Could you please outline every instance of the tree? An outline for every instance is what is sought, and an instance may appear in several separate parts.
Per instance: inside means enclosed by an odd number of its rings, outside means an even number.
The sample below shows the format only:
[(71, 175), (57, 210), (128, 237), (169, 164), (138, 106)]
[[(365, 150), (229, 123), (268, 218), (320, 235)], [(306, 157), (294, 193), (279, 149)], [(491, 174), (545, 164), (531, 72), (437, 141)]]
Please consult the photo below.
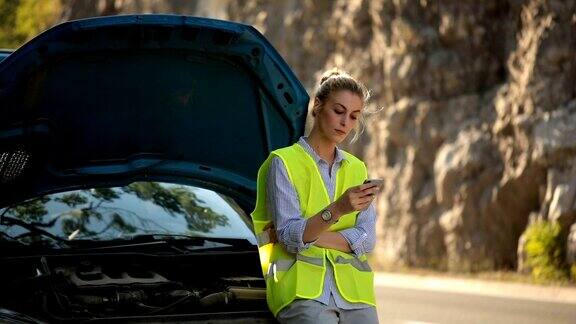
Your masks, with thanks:
[(0, 0), (0, 48), (9, 48), (14, 49), (20, 46), (27, 41), (59, 22), (62, 11), (62, 5), (60, 0), (44, 0), (40, 1), (34, 0)]
[[(118, 236), (136, 233), (171, 233), (160, 224), (165, 220), (159, 214), (156, 220), (149, 219), (133, 211), (130, 205), (122, 205), (118, 200), (123, 196), (134, 196), (142, 202), (151, 203), (163, 209), (169, 217), (182, 216), (186, 222), (186, 228), (189, 235), (198, 235), (198, 232), (207, 233), (219, 226), (227, 226), (229, 222), (227, 216), (215, 211), (196, 195), (193, 187), (178, 185), (164, 185), (154, 182), (135, 182), (119, 189), (111, 188), (96, 188), (49, 195), (29, 200), (8, 209), (4, 218), (16, 219), (8, 225), (26, 225), (16, 223), (20, 221), (37, 228), (59, 232), (56, 236), (87, 239), (92, 238), (108, 239)], [(13, 238), (19, 239), (26, 238), (30, 243), (39, 240), (37, 231), (31, 231)], [(175, 234), (181, 234), (186, 232), (181, 231)]]

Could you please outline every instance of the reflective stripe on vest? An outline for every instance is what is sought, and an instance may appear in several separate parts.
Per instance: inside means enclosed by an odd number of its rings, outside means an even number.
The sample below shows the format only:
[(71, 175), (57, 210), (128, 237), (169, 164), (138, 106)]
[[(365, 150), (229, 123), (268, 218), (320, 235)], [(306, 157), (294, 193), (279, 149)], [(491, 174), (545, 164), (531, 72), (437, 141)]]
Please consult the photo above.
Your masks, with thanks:
[(275, 276), (276, 271), (288, 271), (294, 264), (297, 260), (319, 266), (324, 266), (324, 258), (319, 258), (306, 256), (301, 254), (297, 254), (295, 259), (287, 259), (277, 260), (271, 263), (266, 277), (271, 276)]
[[(274, 219), (268, 212), (266, 206), (266, 177), (272, 157), (278, 157), (283, 161), (290, 181), (294, 186), (299, 200), (301, 212), (304, 218), (312, 217), (332, 202), (315, 161), (298, 143), (288, 147), (274, 151), (261, 166), (258, 172), (256, 209), (251, 213), (257, 238), (262, 269), (266, 282), (268, 306), (275, 316), (283, 308), (297, 298), (313, 299), (321, 296), (326, 270), (326, 262), (330, 262), (334, 269), (334, 278), (339, 291), (343, 298), (350, 302), (360, 302), (375, 305), (373, 282), (373, 274), (365, 256), (357, 257), (353, 254), (330, 249), (321, 248), (313, 245), (297, 254), (287, 252), (281, 243), (271, 243), (268, 233), (264, 228)], [(362, 184), (367, 177), (364, 163), (345, 151), (346, 158), (342, 163), (336, 175), (336, 186), (334, 196), (335, 200), (350, 187)], [(337, 231), (355, 226), (357, 212), (341, 216), (338, 222), (330, 227), (328, 231)]]
[(350, 259), (346, 259), (341, 256), (337, 256), (335, 260), (336, 263), (345, 264), (349, 264), (353, 266), (355, 268), (360, 271), (364, 271), (371, 272), (372, 270), (367, 261), (360, 261), (360, 260), (356, 258)]

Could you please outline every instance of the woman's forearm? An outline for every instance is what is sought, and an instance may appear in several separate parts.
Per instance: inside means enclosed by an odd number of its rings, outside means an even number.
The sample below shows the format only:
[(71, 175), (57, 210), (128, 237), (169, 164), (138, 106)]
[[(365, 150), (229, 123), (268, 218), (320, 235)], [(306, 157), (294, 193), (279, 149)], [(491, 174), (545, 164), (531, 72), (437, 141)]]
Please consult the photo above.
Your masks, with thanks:
[(328, 248), (337, 250), (348, 253), (351, 252), (351, 248), (348, 242), (343, 235), (338, 232), (332, 232), (326, 231), (321, 233), (318, 239), (314, 245), (325, 248)]
[(355, 211), (363, 210), (370, 205), (379, 189), (378, 187), (370, 183), (366, 183), (358, 186), (348, 188), (338, 199), (326, 207), (332, 213), (332, 220), (329, 222), (324, 221), (321, 216), (322, 211), (307, 219), (305, 228), (302, 237), (302, 241), (305, 243), (313, 242), (335, 222), (343, 215)]
[[(302, 242), (307, 243), (312, 242), (319, 238), (319, 236), (327, 230), (333, 223), (324, 221), (321, 216), (321, 211), (313, 216), (307, 219), (306, 225), (302, 237)], [(341, 215), (337, 207), (334, 203), (326, 207), (331, 211), (333, 219), (337, 220)]]

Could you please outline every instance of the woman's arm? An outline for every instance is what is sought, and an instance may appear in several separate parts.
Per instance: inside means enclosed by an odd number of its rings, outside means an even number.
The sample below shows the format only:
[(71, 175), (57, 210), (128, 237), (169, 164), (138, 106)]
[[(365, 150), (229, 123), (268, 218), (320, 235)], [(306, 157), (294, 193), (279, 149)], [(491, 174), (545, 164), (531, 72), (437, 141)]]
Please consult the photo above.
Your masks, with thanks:
[(345, 239), (348, 243), (352, 252), (358, 256), (362, 255), (366, 253), (372, 252), (375, 246), (376, 236), (375, 226), (376, 220), (376, 213), (375, 204), (371, 204), (367, 209), (362, 211), (358, 214), (355, 226), (350, 228), (344, 229), (339, 232)]
[[(290, 181), (285, 167), (281, 159), (276, 157), (271, 162), (267, 175), (267, 205), (275, 226), (277, 237), (280, 242), (284, 244), (289, 252), (296, 253), (308, 248), (311, 244), (315, 244), (320, 237), (334, 223), (325, 221), (320, 217), (321, 212), (307, 219), (303, 218), (300, 211), (300, 206), (295, 188)], [(377, 187), (372, 188), (365, 184), (350, 189), (335, 202), (326, 207), (332, 211), (334, 222), (342, 215), (357, 209), (365, 208), (373, 199), (373, 194), (377, 193)], [(345, 248), (342, 235), (335, 236), (329, 234), (321, 240), (327, 245)]]
[(348, 242), (340, 232), (332, 232), (326, 231), (321, 233), (318, 240), (313, 244), (320, 247), (333, 249), (348, 253), (352, 252), (350, 245)]
[(322, 232), (314, 245), (321, 247), (333, 249), (348, 253), (352, 252), (358, 256), (373, 251), (375, 244), (375, 226), (376, 214), (374, 204), (371, 204), (368, 209), (360, 212), (357, 218), (356, 226), (342, 230), (338, 232)]
[(266, 192), (268, 213), (272, 215), (274, 226), (271, 230), (276, 232), (276, 236), (279, 242), (283, 244), (288, 252), (297, 253), (309, 247), (314, 241), (304, 243), (302, 239), (303, 234), (306, 224), (306, 219), (302, 217), (300, 210), (300, 206), (296, 190), (290, 181), (285, 167), (283, 162), (279, 157), (274, 157), (270, 164), (267, 175)]
[(306, 227), (303, 234), (303, 242), (309, 242), (318, 239), (322, 233), (323, 233), (343, 215), (356, 211), (361, 211), (367, 208), (371, 204), (379, 190), (379, 188), (373, 184), (368, 183), (357, 186), (348, 188), (338, 199), (326, 207), (332, 214), (332, 222), (326, 222), (321, 217), (321, 211), (317, 214), (307, 219)]

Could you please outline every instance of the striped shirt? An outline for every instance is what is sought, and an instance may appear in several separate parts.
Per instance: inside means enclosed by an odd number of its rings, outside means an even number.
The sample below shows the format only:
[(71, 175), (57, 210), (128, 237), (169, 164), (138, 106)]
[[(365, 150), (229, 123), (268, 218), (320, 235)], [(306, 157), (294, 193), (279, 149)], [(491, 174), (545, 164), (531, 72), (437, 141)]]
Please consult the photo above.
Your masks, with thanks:
[[(297, 253), (307, 248), (316, 242), (304, 243), (302, 239), (306, 224), (306, 219), (302, 217), (298, 197), (295, 189), (289, 179), (285, 166), (280, 158), (274, 157), (271, 161), (267, 175), (267, 204), (268, 212), (272, 215), (279, 242), (284, 244), (288, 252)], [(358, 214), (355, 226), (339, 231), (349, 244), (353, 253), (359, 256), (372, 251), (375, 244), (375, 228), (376, 214), (373, 202), (369, 207)], [(298, 142), (313, 159), (317, 165), (331, 200), (334, 200), (336, 174), (341, 164), (347, 163), (344, 153), (336, 147), (336, 156), (331, 169), (326, 161), (321, 158), (307, 142), (307, 137), (301, 137)], [(331, 297), (336, 301), (336, 306), (342, 309), (357, 309), (371, 306), (363, 303), (351, 303), (345, 300), (338, 291), (335, 281), (331, 262), (326, 262), (327, 266), (323, 293), (316, 300), (328, 306)]]

